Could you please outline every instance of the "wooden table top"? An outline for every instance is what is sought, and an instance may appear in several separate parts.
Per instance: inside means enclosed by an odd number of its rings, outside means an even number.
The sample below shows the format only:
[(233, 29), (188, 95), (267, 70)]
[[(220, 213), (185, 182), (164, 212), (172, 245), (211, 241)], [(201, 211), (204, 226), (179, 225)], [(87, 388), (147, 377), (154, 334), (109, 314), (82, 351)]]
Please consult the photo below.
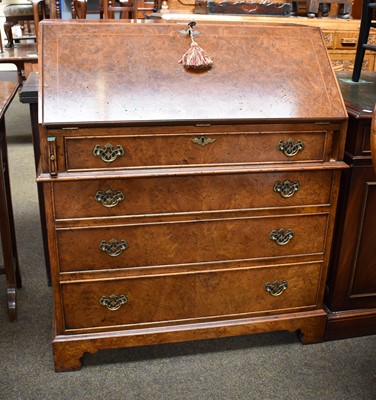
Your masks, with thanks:
[(19, 94), (20, 102), (23, 103), (37, 103), (38, 101), (38, 72), (31, 72), (28, 77), (26, 81), (23, 84)]
[(4, 48), (4, 52), (0, 54), (0, 63), (12, 63), (12, 61), (25, 61), (36, 62), (38, 61), (37, 48), (35, 43), (24, 43), (20, 44), (15, 44), (13, 48)]
[(13, 99), (17, 91), (19, 84), (16, 82), (12, 82), (0, 81), (0, 119), (2, 119), (9, 105)]

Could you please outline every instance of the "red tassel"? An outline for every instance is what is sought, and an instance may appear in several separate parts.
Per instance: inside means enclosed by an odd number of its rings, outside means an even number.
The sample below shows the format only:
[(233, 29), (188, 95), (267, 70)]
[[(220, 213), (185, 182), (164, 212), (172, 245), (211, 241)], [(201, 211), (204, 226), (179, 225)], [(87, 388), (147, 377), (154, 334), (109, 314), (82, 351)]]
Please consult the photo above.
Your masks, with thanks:
[(183, 55), (179, 62), (187, 69), (193, 69), (200, 70), (212, 68), (213, 62), (208, 54), (194, 41), (193, 36), (199, 33), (193, 30), (193, 29), (197, 22), (192, 21), (188, 23), (188, 31), (182, 31), (180, 32), (190, 36), (191, 40), (191, 46), (189, 50)]
[(190, 49), (184, 54), (179, 62), (187, 69), (209, 69), (214, 64), (207, 52), (200, 47), (196, 42), (192, 41)]

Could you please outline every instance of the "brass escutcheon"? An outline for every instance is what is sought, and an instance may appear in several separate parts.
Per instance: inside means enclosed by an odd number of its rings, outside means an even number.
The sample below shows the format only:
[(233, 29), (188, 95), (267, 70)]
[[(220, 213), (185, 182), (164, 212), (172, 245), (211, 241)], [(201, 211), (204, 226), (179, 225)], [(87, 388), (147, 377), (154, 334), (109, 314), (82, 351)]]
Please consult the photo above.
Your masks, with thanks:
[(111, 239), (107, 244), (105, 240), (101, 240), (99, 247), (100, 250), (106, 253), (110, 256), (115, 257), (121, 255), (127, 248), (128, 250), (128, 245), (126, 241), (122, 239), (119, 243), (116, 239)]
[(272, 283), (268, 282), (264, 285), (264, 290), (270, 294), (271, 295), (276, 297), (281, 295), (288, 287), (287, 281), (283, 280), (280, 282), (277, 281), (277, 280)]
[(50, 175), (53, 176), (57, 176), (57, 171), (58, 169), (57, 164), (57, 160), (56, 153), (57, 155), (56, 137), (52, 136), (48, 136), (47, 140), (49, 155), (49, 165)]
[(285, 245), (294, 237), (294, 233), (292, 229), (290, 229), (287, 231), (282, 228), (278, 230), (273, 230), (269, 235), (269, 239), (274, 241), (276, 244), (281, 245), (279, 246)]
[(288, 198), (292, 196), (299, 190), (300, 186), (300, 185), (299, 181), (292, 181), (286, 180), (283, 182), (279, 181), (275, 183), (273, 190), (278, 193), (284, 198)]
[(113, 294), (109, 296), (102, 296), (100, 300), (99, 299), (100, 304), (104, 306), (108, 309), (112, 311), (115, 311), (119, 309), (123, 304), (127, 303), (128, 299), (125, 295), (120, 295), (118, 296), (114, 294)]
[(100, 145), (96, 145), (93, 150), (93, 155), (100, 158), (103, 162), (110, 163), (114, 161), (119, 157), (120, 157), (124, 155), (124, 151), (121, 145), (117, 145), (116, 149), (110, 144), (109, 143), (104, 146), (104, 148), (101, 148)]
[(295, 140), (291, 138), (286, 141), (281, 140), (278, 144), (277, 148), (278, 150), (283, 152), (287, 157), (292, 157), (296, 155), (300, 151), (304, 149), (304, 145), (302, 141), (301, 140), (293, 141)]
[(95, 196), (95, 199), (103, 205), (104, 207), (109, 208), (115, 207), (119, 202), (123, 201), (125, 197), (122, 191), (119, 190), (113, 191), (109, 188), (106, 192), (98, 191), (97, 192)]
[(214, 142), (216, 140), (214, 139), (208, 138), (204, 136), (199, 136), (201, 137), (196, 137), (192, 139), (191, 139), (193, 143), (203, 146), (207, 146), (206, 145)]

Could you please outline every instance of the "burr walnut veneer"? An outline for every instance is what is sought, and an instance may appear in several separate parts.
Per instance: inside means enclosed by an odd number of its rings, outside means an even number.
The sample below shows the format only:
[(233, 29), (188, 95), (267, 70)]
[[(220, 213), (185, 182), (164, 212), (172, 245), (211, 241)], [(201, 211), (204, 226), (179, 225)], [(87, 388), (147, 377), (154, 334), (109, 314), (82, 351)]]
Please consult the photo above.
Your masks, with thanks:
[(211, 338), (279, 330), (299, 331), (307, 344), (324, 339), (326, 316), (322, 304), (331, 244), (347, 121), (347, 115), (321, 34), (318, 28), (277, 25), (201, 24), (194, 28), (201, 33), (195, 38), (214, 60), (213, 69), (197, 72), (187, 70), (178, 62), (190, 45), (190, 39), (182, 33), (188, 26), (184, 23), (152, 23), (134, 24), (122, 21), (46, 21), (41, 24), (39, 110), (41, 154), (38, 178), (44, 189), (54, 303), (54, 330), (53, 347), (56, 371), (78, 369), (84, 353), (102, 349)]

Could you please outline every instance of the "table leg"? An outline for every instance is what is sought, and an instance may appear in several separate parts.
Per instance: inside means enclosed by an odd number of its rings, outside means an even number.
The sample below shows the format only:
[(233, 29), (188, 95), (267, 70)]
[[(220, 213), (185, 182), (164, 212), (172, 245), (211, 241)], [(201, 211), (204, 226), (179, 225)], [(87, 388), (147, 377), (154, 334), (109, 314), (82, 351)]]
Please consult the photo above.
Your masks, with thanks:
[(16, 238), (10, 187), (7, 150), (5, 134), (5, 123), (3, 118), (0, 124), (1, 137), (0, 142), (1, 149), (0, 154), (1, 173), (0, 174), (0, 217), (1, 221), (0, 228), (2, 248), (3, 252), (4, 270), (7, 286), (7, 297), (9, 320), (12, 322), (16, 320), (16, 288), (20, 288), (22, 285), (19, 266), (16, 242)]
[(3, 47), (2, 38), (1, 33), (1, 29), (0, 31), (0, 53), (3, 53), (4, 52)]

